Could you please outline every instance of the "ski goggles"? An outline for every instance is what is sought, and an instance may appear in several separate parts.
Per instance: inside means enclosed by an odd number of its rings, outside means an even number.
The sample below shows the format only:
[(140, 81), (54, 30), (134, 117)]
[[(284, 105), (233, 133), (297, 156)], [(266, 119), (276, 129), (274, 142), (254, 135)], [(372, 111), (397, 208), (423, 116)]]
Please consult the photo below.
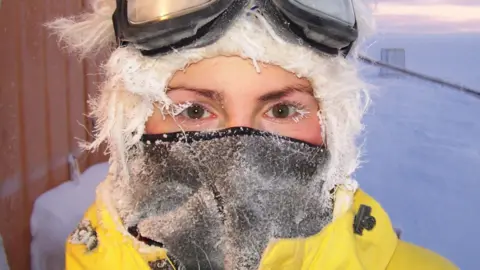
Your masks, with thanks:
[(347, 55), (358, 36), (358, 32), (354, 8), (352, 0), (263, 0), (259, 1), (243, 0), (117, 0), (113, 19), (116, 37), (119, 46), (130, 44), (141, 50), (144, 55), (155, 55), (167, 53), (176, 50), (202, 47), (213, 43), (220, 38), (240, 14), (250, 9), (260, 12), (277, 33), (287, 41), (316, 49), (331, 55)]

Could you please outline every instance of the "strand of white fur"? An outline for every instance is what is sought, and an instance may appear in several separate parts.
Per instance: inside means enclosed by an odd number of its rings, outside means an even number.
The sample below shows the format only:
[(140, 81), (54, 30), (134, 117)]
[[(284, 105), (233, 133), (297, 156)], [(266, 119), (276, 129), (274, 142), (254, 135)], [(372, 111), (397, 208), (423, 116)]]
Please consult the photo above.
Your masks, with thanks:
[(59, 43), (65, 49), (75, 54), (81, 59), (91, 55), (94, 55), (107, 48), (112, 47), (115, 43), (115, 38), (112, 17), (115, 7), (115, 0), (93, 0), (91, 3), (91, 12), (83, 13), (79, 15), (66, 18), (58, 18), (45, 24), (53, 33), (57, 35)]

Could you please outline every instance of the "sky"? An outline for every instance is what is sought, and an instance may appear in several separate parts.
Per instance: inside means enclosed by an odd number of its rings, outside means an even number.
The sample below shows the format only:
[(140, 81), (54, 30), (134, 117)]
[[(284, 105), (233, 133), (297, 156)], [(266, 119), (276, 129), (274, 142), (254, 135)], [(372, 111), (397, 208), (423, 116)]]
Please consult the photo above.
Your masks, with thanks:
[(480, 33), (480, 0), (376, 0), (377, 4), (375, 10), (378, 30), (382, 32), (405, 33), (450, 33), (469, 32)]

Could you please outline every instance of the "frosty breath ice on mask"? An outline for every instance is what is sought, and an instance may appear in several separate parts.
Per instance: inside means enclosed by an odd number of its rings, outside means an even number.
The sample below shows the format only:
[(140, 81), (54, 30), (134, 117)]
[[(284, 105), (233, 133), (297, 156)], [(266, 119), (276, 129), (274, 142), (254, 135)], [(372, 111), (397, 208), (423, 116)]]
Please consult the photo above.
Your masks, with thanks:
[(129, 162), (130, 180), (115, 180), (112, 196), (121, 201), (118, 212), (125, 225), (131, 228), (141, 237), (153, 240), (167, 250), (170, 255), (188, 269), (256, 269), (261, 259), (263, 251), (271, 239), (307, 237), (317, 233), (331, 221), (332, 213), (328, 199), (323, 194), (325, 171), (329, 156), (327, 148), (248, 128), (239, 127), (212, 132), (184, 132), (154, 135), (144, 135), (140, 144), (134, 149)]

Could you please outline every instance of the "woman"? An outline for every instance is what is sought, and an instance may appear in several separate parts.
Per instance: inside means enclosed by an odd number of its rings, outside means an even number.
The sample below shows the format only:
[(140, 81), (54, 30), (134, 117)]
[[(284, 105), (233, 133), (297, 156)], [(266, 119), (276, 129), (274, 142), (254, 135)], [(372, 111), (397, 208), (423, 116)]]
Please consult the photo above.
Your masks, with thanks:
[(67, 243), (67, 269), (457, 269), (450, 262), (431, 252), (398, 239), (388, 217), (379, 204), (359, 189), (357, 183), (351, 176), (357, 167), (359, 153), (354, 140), (362, 128), (361, 120), (368, 98), (354, 64), (346, 56), (355, 56), (357, 44), (369, 29), (369, 18), (365, 7), (358, 1), (290, 1), (198, 0), (180, 1), (98, 0), (93, 7), (93, 13), (72, 19), (59, 19), (49, 25), (68, 45), (82, 56), (107, 48), (114, 48), (105, 66), (106, 78), (99, 97), (93, 103), (93, 115), (99, 122), (96, 138), (87, 148), (94, 149), (103, 142), (108, 142), (111, 164), (109, 176), (98, 188), (96, 201)]

